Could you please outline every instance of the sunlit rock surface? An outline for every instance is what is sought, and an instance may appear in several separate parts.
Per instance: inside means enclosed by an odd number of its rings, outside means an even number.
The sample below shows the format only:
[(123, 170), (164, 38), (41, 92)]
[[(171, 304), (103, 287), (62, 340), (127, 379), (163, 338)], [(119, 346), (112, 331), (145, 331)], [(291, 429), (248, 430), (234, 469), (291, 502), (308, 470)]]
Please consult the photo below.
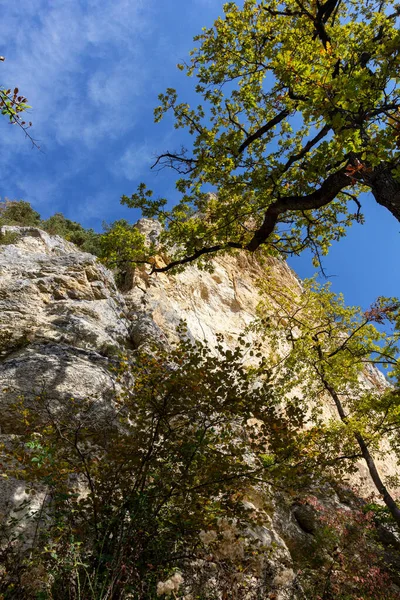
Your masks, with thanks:
[(40, 230), (32, 228), (2, 227), (2, 229), (20, 236), (14, 244), (0, 246), (0, 312), (1, 352), (4, 354), (29, 341), (53, 342), (96, 351), (102, 353), (113, 347), (118, 348), (125, 343), (128, 333), (128, 324), (124, 314), (126, 310), (124, 300), (117, 290), (111, 273), (106, 269), (91, 255), (77, 251), (74, 245), (57, 236), (51, 236)]
[[(212, 273), (200, 270), (194, 265), (187, 266), (184, 271), (175, 275), (164, 273), (157, 273), (149, 276), (141, 269), (136, 269), (133, 274), (130, 289), (125, 292), (125, 299), (133, 315), (149, 315), (170, 340), (176, 339), (176, 329), (183, 320), (186, 324), (189, 335), (194, 339), (203, 340), (212, 346), (216, 344), (218, 334), (222, 335), (227, 346), (234, 347), (239, 336), (254, 319), (261, 299), (256, 283), (262, 275), (263, 271), (256, 259), (248, 253), (240, 252), (233, 256), (217, 257), (213, 263), (214, 268)], [(268, 266), (273, 269), (277, 281), (299, 287), (299, 283), (285, 262), (277, 259), (270, 259)]]
[[(123, 295), (117, 288), (112, 274), (93, 256), (80, 252), (73, 244), (34, 228), (2, 227), (3, 232), (13, 235), (12, 243), (0, 245), (0, 432), (3, 440), (19, 431), (18, 423), (14, 423), (7, 408), (22, 395), (28, 397), (43, 392), (56, 403), (68, 398), (95, 398), (106, 405), (112, 399), (115, 385), (111, 368), (117, 353), (125, 348), (137, 348), (149, 342), (167, 345), (177, 338), (176, 328), (184, 321), (190, 336), (214, 346), (219, 335), (228, 347), (234, 347), (240, 334), (255, 318), (260, 298), (257, 283), (264, 270), (253, 256), (240, 252), (215, 258), (213, 273), (201, 271), (191, 264), (180, 274), (156, 274), (149, 276), (144, 269), (135, 269), (128, 276)], [(265, 590), (269, 590), (277, 600), (304, 598), (296, 580), (296, 556), (307, 553), (313, 538), (313, 521), (311, 512), (270, 491), (272, 498), (270, 511), (263, 513), (263, 525), (249, 530), (246, 534), (271, 549), (271, 560), (264, 563), (259, 575)], [(24, 486), (16, 480), (6, 480), (0, 489), (0, 513), (5, 511), (6, 503), (16, 508), (24, 499)], [(270, 259), (268, 263), (278, 284), (300, 290), (301, 284), (285, 262), (278, 259)], [(137, 226), (155, 243), (160, 230), (152, 221), (142, 220)], [(372, 491), (366, 467), (360, 465), (359, 474), (353, 478), (352, 483), (360, 483), (365, 494)], [(365, 372), (365, 385), (378, 386), (386, 385), (383, 376), (374, 368)], [(383, 476), (395, 472), (395, 463), (389, 456), (378, 464)], [(332, 490), (327, 490), (327, 501), (346, 510), (347, 503)], [(249, 600), (255, 599), (259, 583), (249, 581)], [(327, 419), (336, 413), (327, 401), (326, 412)], [(209, 565), (197, 565), (204, 574), (208, 574)], [(262, 510), (253, 497), (254, 510)]]
[(20, 394), (33, 394), (44, 391), (55, 398), (74, 395), (81, 397), (98, 395), (108, 397), (114, 385), (108, 369), (107, 357), (123, 348), (129, 339), (129, 326), (126, 316), (126, 307), (122, 296), (117, 290), (111, 273), (100, 264), (92, 255), (79, 252), (74, 245), (57, 236), (50, 236), (41, 230), (30, 228), (5, 227), (2, 229), (19, 236), (12, 245), (0, 245), (0, 386), (2, 392), (1, 404), (3, 415), (1, 428), (9, 427), (5, 420), (7, 402), (12, 401)]

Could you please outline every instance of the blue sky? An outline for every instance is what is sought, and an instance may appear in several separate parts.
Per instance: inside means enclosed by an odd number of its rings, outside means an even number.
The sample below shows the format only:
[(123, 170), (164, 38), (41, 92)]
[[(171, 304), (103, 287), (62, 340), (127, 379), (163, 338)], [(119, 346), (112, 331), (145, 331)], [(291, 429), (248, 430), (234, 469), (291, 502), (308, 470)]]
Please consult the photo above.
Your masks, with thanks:
[[(192, 91), (193, 82), (176, 69), (176, 64), (186, 58), (193, 45), (192, 38), (205, 26), (209, 26), (222, 11), (222, 0), (90, 0), (36, 1), (20, 0), (15, 4), (1, 0), (2, 18), (0, 22), (0, 54), (7, 58), (0, 66), (0, 84), (10, 87), (17, 85), (33, 107), (29, 119), (33, 121), (32, 135), (39, 143), (41, 151), (32, 148), (19, 130), (1, 120), (2, 151), (0, 155), (1, 182), (0, 197), (28, 200), (45, 218), (58, 210), (68, 217), (100, 231), (103, 220), (109, 222), (122, 217), (134, 220), (138, 217), (118, 202), (122, 194), (130, 195), (143, 180), (158, 194), (173, 200), (176, 196), (173, 172), (154, 173), (148, 170), (156, 153), (180, 148), (182, 139), (168, 118), (157, 126), (153, 122), (153, 109), (157, 104), (157, 95), (168, 87), (176, 87), (183, 100), (196, 101)], [(400, 286), (396, 266), (400, 248), (400, 224), (372, 200), (366, 197), (364, 204), (367, 223), (363, 226), (354, 226), (347, 238), (336, 245), (324, 262), (326, 272), (331, 275), (335, 291), (343, 291), (348, 303), (367, 306), (379, 295), (400, 295)], [(308, 255), (289, 262), (302, 278), (314, 272)]]

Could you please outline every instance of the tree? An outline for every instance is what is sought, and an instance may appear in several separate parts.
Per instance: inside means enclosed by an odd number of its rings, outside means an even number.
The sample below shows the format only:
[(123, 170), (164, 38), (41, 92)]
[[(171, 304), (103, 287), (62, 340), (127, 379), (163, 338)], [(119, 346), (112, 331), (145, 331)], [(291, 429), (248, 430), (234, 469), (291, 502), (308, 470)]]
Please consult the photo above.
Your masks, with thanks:
[(154, 244), (150, 244), (146, 247), (146, 238), (138, 229), (135, 225), (130, 225), (125, 219), (121, 219), (114, 222), (110, 225), (103, 224), (104, 232), (100, 238), (101, 251), (100, 255), (105, 264), (111, 268), (118, 266), (120, 274), (124, 265), (147, 263), (156, 252), (156, 248)]
[[(371, 309), (364, 311), (357, 307), (346, 307), (342, 296), (331, 292), (328, 285), (321, 287), (312, 282), (306, 282), (302, 293), (298, 295), (273, 283), (273, 278), (268, 278), (264, 284), (265, 295), (271, 316), (260, 320), (258, 327), (267, 334), (277, 357), (275, 361), (275, 385), (278, 385), (283, 402), (281, 409), (286, 406), (309, 415), (309, 427), (303, 433), (306, 443), (306, 455), (317, 458), (320, 467), (343, 461), (345, 471), (360, 459), (364, 461), (377, 491), (397, 525), (400, 529), (400, 508), (379, 473), (374, 456), (380, 454), (385, 436), (392, 440), (392, 450), (399, 456), (398, 434), (400, 422), (398, 346), (399, 304), (395, 298), (380, 298)], [(368, 385), (366, 379), (369, 365), (392, 366), (392, 376), (397, 384), (392, 388), (375, 377), (374, 385)], [(321, 412), (327, 401), (332, 403), (335, 415), (333, 419)], [(375, 325), (392, 324), (395, 330), (391, 334), (379, 330)], [(287, 347), (282, 349), (283, 339)]]
[[(297, 254), (310, 247), (317, 265), (334, 240), (339, 240), (354, 221), (362, 222), (360, 193), (370, 191), (378, 202), (400, 220), (400, 101), (398, 83), (398, 66), (400, 55), (399, 6), (388, 0), (284, 0), (245, 0), (241, 9), (234, 1), (224, 5), (224, 16), (195, 38), (200, 45), (191, 52), (191, 63), (177, 66), (197, 79), (196, 90), (203, 102), (194, 108), (179, 100), (176, 91), (171, 89), (160, 95), (161, 104), (155, 111), (156, 122), (171, 112), (177, 129), (184, 129), (193, 139), (191, 150), (169, 151), (158, 156), (154, 168), (173, 168), (179, 174), (175, 185), (182, 198), (172, 210), (165, 210), (166, 199), (155, 199), (143, 183), (132, 197), (123, 196), (122, 202), (134, 208), (140, 208), (145, 216), (158, 218), (168, 226), (163, 238), (170, 250), (171, 262), (165, 267), (153, 267), (153, 271), (167, 270), (198, 258), (204, 259), (218, 251), (240, 248), (253, 252), (262, 246), (268, 253)], [(211, 186), (217, 195), (207, 193)]]
[(40, 227), (41, 223), (40, 214), (32, 208), (29, 202), (23, 201), (13, 201), (6, 198), (4, 201), (0, 201), (0, 226), (4, 225), (19, 226), (27, 226)]
[(268, 467), (263, 459), (264, 435), (252, 437), (252, 428), (246, 423), (253, 412), (262, 415), (272, 391), (267, 380), (255, 388), (255, 375), (244, 368), (245, 341), (233, 352), (217, 347), (217, 356), (203, 344), (191, 342), (183, 337), (175, 348), (140, 351), (125, 356), (118, 365), (116, 375), (119, 390), (111, 404), (104, 404), (96, 398), (53, 400), (50, 389), (31, 399), (25, 398), (15, 407), (21, 421), (21, 430), (6, 450), (5, 473), (23, 479), (34, 503), (38, 491), (45, 492), (42, 506), (32, 516), (36, 533), (33, 540), (23, 540), (31, 546), (28, 554), (23, 547), (22, 564), (15, 557), (15, 522), (7, 530), (9, 545), (2, 539), (2, 561), (7, 567), (0, 572), (0, 594), (8, 598), (83, 598), (93, 600), (112, 598), (156, 598), (157, 581), (162, 583), (183, 562), (210, 552), (203, 544), (200, 531), (214, 530), (213, 547), (227, 546), (222, 561), (226, 569), (238, 559), (243, 564), (243, 587), (246, 583), (246, 570), (252, 571), (257, 552), (244, 553), (240, 530), (241, 523), (257, 522), (243, 504), (249, 485), (268, 479)]

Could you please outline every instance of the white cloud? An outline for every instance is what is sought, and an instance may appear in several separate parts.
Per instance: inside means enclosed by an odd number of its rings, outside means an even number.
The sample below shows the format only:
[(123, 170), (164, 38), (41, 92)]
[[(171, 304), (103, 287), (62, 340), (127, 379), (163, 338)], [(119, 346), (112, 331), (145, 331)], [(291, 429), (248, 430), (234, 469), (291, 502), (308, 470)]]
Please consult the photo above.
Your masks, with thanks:
[(89, 147), (113, 132), (114, 126), (132, 110), (132, 103), (146, 80), (151, 74), (143, 68), (143, 41), (150, 30), (150, 19), (153, 1), (131, 0), (113, 0), (104, 1), (90, 0), (85, 6), (77, 0), (59, 2), (22, 0), (15, 4), (3, 3), (2, 18), (0, 24), (0, 38), (5, 46), (1, 50), (8, 60), (0, 66), (1, 79), (5, 84), (18, 85), (34, 108), (31, 118), (34, 122), (34, 131), (44, 140), (47, 147), (51, 146), (54, 140), (61, 144), (72, 141), (74, 137)]
[(128, 146), (125, 151), (110, 167), (111, 172), (117, 176), (122, 176), (131, 181), (136, 180), (144, 172), (151, 167), (155, 160), (156, 151), (145, 142), (140, 144), (133, 143)]
[(191, 46), (191, 34), (185, 25), (189, 18), (189, 30), (195, 23), (197, 12), (202, 15), (204, 9), (194, 3), (153, 0), (21, 0), (16, 3), (1, 1), (2, 15), (0, 22), (0, 55), (6, 56), (6, 63), (0, 63), (0, 85), (18, 86), (33, 107), (29, 118), (34, 124), (30, 131), (45, 153), (34, 152), (21, 132), (0, 119), (2, 150), (0, 154), (0, 195), (15, 196), (33, 202), (37, 209), (46, 212), (64, 210), (72, 218), (95, 218), (102, 211), (111, 215), (126, 182), (147, 177), (145, 173), (154, 161), (154, 154), (164, 150), (167, 142), (166, 128), (174, 138), (175, 131), (165, 120), (154, 133), (150, 106), (157, 103), (156, 93), (175, 83), (174, 77), (184, 77), (175, 70), (174, 65), (185, 57)]

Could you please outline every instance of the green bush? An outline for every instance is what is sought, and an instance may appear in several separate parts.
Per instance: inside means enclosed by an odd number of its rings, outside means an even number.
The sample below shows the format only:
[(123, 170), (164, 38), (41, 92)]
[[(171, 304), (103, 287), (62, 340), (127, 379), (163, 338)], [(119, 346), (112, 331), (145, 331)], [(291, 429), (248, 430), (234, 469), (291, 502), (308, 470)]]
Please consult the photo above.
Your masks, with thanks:
[(3, 225), (28, 226), (39, 227), (41, 223), (40, 214), (32, 208), (29, 202), (23, 201), (11, 201), (7, 199), (0, 202), (0, 226)]
[[(154, 350), (151, 354), (138, 351), (122, 360), (116, 374), (121, 389), (112, 406), (106, 406), (94, 398), (81, 401), (72, 398), (61, 405), (44, 394), (31, 401), (23, 400), (17, 409), (27, 431), (15, 440), (9, 455), (9, 474), (25, 480), (35, 501), (34, 488), (46, 491), (41, 508), (31, 516), (36, 533), (25, 559), (14, 560), (23, 581), (12, 571), (0, 573), (0, 591), (5, 599), (26, 598), (33, 579), (43, 598), (62, 600), (71, 598), (96, 600), (132, 598), (152, 599), (177, 570), (183, 570), (192, 559), (213, 553), (216, 561), (220, 559), (224, 572), (253, 573), (259, 549), (242, 540), (241, 525), (258, 519), (244, 507), (243, 501), (250, 486), (264, 479), (268, 470), (259, 455), (266, 442), (265, 436), (252, 437), (247, 421), (255, 413), (262, 418), (270, 393), (269, 383), (255, 389), (253, 376), (243, 368), (243, 350), (233, 353), (219, 348), (218, 358), (203, 345), (183, 339), (172, 351)], [(202, 539), (200, 532), (214, 532)], [(227, 581), (219, 581), (220, 588), (228, 585)], [(249, 450), (255, 457), (249, 462)]]
[(58, 235), (75, 244), (83, 251), (91, 253), (98, 256), (101, 252), (100, 243), (101, 234), (96, 233), (93, 229), (86, 229), (78, 223), (64, 217), (63, 213), (57, 213), (48, 219), (41, 222), (40, 227), (52, 235)]
[[(5, 199), (7, 200), (0, 202), (0, 226), (4, 225), (30, 227), (37, 227), (43, 229), (51, 235), (58, 235), (75, 244), (83, 251), (99, 256), (102, 252), (100, 241), (102, 234), (97, 233), (92, 229), (86, 229), (78, 223), (66, 218), (62, 213), (57, 213), (46, 220), (42, 220), (40, 214), (31, 207), (30, 203), (22, 200), (18, 201)], [(18, 237), (11, 238), (9, 235), (7, 237), (3, 237), (1, 243), (6, 244), (13, 243)]]
[(13, 244), (17, 242), (20, 236), (17, 232), (8, 231), (4, 231), (0, 230), (0, 245), (9, 245)]
[[(37, 227), (52, 235), (58, 235), (73, 243), (81, 250), (99, 257), (106, 266), (116, 270), (116, 279), (119, 280), (119, 276), (130, 264), (146, 263), (150, 252), (155, 252), (153, 247), (147, 248), (144, 237), (135, 226), (122, 219), (114, 222), (110, 225), (104, 224), (104, 233), (98, 233), (91, 229), (86, 229), (79, 223), (66, 218), (62, 213), (57, 213), (45, 220), (41, 219), (40, 214), (32, 208), (28, 201), (7, 200), (0, 202), (0, 227), (3, 225)], [(0, 244), (11, 244), (18, 240), (17, 234), (6, 233), (0, 237)]]

